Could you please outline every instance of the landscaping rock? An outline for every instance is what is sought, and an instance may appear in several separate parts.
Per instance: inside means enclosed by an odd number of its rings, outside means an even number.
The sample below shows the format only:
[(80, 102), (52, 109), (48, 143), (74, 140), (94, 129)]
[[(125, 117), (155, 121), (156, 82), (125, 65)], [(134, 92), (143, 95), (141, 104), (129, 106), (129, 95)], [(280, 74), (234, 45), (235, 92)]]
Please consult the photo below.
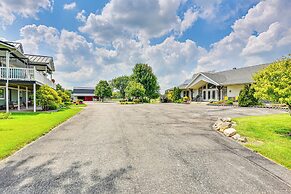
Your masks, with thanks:
[(224, 132), (225, 136), (230, 137), (234, 136), (236, 134), (236, 130), (233, 128), (227, 128), (229, 129), (225, 129)]
[(219, 131), (224, 132), (224, 130), (225, 130), (231, 127), (232, 124), (229, 122), (224, 122), (217, 126), (219, 129)]
[(221, 121), (226, 122), (231, 122), (233, 120), (229, 117), (226, 117), (221, 119), (223, 120)]
[(247, 142), (247, 138), (245, 137), (241, 137), (237, 139), (239, 140), (237, 141), (243, 142), (241, 143), (246, 143)]
[(235, 140), (237, 140), (242, 137), (238, 134), (236, 134), (231, 137)]

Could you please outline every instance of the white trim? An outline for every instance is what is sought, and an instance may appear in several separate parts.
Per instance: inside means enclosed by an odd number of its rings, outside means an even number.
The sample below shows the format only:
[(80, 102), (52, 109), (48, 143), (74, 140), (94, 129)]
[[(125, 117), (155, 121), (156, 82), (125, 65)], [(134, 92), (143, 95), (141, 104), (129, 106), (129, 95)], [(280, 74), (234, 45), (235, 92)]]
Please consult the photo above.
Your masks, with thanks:
[(20, 87), (18, 84), (17, 96), (17, 100), (18, 110), (20, 110)]
[(28, 87), (26, 87), (26, 109), (28, 109)]
[(36, 112), (36, 85), (34, 82), (33, 87), (33, 96), (34, 102), (33, 111)]
[(79, 94), (73, 94), (71, 95), (77, 97), (80, 96), (93, 96), (93, 97), (97, 95), (93, 94), (81, 94), (77, 93)]
[(196, 81), (199, 76), (202, 76), (208, 80), (204, 80), (208, 83), (211, 83), (217, 86), (221, 85), (219, 84), (202, 73), (199, 73), (186, 87), (186, 89), (192, 89), (190, 88), (195, 81)]

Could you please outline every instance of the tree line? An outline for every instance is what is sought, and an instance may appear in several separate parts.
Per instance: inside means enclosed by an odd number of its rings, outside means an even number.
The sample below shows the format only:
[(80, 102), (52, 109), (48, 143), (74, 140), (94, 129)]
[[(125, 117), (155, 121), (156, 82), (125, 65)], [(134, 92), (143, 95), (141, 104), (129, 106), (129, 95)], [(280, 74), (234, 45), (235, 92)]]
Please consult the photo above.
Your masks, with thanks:
[(160, 87), (156, 76), (153, 72), (152, 67), (147, 64), (136, 64), (134, 67), (130, 76), (123, 75), (115, 78), (110, 81), (102, 80), (96, 85), (95, 90), (95, 95), (99, 97), (102, 101), (106, 98), (114, 97), (116, 98), (131, 99), (139, 99), (143, 100), (148, 99), (155, 99), (159, 97), (159, 93)]

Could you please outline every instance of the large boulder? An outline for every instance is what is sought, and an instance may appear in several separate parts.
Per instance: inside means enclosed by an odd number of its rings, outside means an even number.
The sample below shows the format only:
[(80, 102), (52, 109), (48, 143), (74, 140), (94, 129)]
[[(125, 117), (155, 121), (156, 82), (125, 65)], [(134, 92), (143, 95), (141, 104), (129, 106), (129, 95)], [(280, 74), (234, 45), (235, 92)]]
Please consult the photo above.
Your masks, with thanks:
[(225, 136), (230, 137), (234, 136), (236, 134), (236, 130), (233, 128), (227, 128), (229, 129), (225, 129), (224, 132)]

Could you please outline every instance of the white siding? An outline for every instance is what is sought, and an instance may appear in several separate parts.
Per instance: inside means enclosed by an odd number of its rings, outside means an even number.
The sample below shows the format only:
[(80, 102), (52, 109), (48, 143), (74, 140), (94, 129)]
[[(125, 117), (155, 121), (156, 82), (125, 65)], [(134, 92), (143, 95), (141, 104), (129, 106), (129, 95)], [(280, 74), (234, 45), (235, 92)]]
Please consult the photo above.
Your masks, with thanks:
[(243, 89), (244, 85), (231, 85), (227, 86), (227, 96), (230, 97), (238, 97), (241, 90)]

